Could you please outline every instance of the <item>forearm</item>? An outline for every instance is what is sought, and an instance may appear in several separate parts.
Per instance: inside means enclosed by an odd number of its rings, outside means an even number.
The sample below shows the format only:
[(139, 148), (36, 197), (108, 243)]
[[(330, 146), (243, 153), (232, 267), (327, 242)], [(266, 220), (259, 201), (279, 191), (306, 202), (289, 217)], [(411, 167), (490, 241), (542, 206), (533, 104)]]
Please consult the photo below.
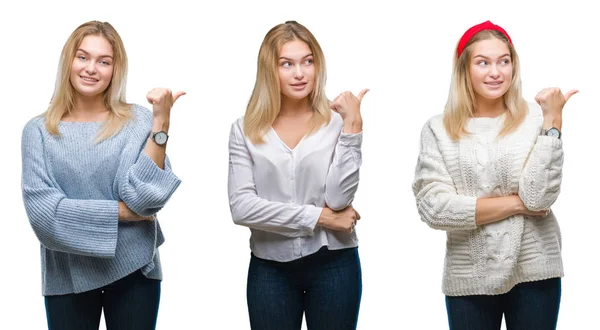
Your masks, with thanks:
[(512, 195), (510, 196), (483, 198), (478, 198), (476, 202), (476, 225), (483, 225), (499, 221), (523, 212), (524, 208), (519, 196)]
[[(164, 170), (164, 166), (166, 154), (166, 149), (167, 143), (161, 146), (156, 143), (150, 139), (146, 145), (144, 150), (147, 155), (153, 160), (160, 169)], [(157, 118), (153, 118), (152, 131), (153, 132), (163, 131), (168, 134), (170, 123), (170, 119)]]

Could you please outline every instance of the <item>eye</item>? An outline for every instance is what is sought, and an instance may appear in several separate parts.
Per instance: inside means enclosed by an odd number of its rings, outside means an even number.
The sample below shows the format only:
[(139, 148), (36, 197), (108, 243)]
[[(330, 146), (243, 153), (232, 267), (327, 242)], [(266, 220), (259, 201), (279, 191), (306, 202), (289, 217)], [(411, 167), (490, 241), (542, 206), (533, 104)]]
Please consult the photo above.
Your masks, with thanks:
[(312, 58), (310, 59), (305, 60), (304, 64), (305, 63), (307, 65), (313, 64), (313, 62), (314, 62)]
[(101, 60), (103, 61), (99, 62), (103, 65), (107, 66), (111, 64), (111, 63), (105, 60)]
[(84, 61), (86, 60), (86, 57), (83, 55), (78, 55), (77, 58)]
[(291, 63), (286, 61), (287, 62), (283, 62), (282, 61), (281, 66), (288, 68), (286, 67), (291, 67)]
[(503, 59), (502, 61), (501, 59), (501, 64), (506, 65), (510, 64), (510, 59)]
[(488, 64), (487, 61), (483, 60), (481, 60), (477, 62), (477, 65), (480, 66), (486, 66)]

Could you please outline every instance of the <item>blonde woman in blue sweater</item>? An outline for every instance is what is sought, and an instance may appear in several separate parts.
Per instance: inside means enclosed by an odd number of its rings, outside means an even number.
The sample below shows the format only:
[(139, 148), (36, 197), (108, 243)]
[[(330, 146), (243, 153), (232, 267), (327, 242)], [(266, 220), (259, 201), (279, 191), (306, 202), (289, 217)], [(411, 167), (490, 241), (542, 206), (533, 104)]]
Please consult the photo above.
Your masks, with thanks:
[(166, 153), (171, 108), (182, 92), (173, 94), (169, 89), (157, 88), (148, 93), (147, 99), (152, 105), (152, 112), (142, 106), (125, 103), (127, 56), (119, 35), (109, 23), (93, 21), (81, 25), (71, 34), (62, 51), (54, 94), (50, 105), (45, 113), (30, 120), (22, 132), (22, 189), (25, 208), (31, 225), (41, 244), (42, 290), (45, 300), (49, 329), (98, 329), (102, 310), (105, 316), (107, 329), (155, 329), (160, 295), (161, 269), (158, 248), (164, 240), (156, 215), (181, 183), (171, 170)]

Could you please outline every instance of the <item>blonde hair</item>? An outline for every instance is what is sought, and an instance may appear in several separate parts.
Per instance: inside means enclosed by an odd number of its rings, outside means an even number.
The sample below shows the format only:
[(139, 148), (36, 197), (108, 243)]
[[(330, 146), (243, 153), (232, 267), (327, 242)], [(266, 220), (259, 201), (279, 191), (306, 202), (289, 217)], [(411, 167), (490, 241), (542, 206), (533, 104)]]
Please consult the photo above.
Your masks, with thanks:
[(479, 41), (494, 38), (501, 40), (506, 44), (509, 50), (513, 69), (512, 74), (511, 85), (507, 91), (503, 96), (504, 105), (507, 110), (503, 127), (498, 136), (504, 136), (514, 131), (524, 120), (528, 112), (527, 104), (522, 96), (519, 63), (519, 59), (516, 50), (504, 34), (494, 30), (484, 30), (473, 36), (467, 44), (460, 57), (457, 56), (458, 46), (454, 53), (453, 69), (449, 94), (445, 108), (443, 120), (446, 131), (453, 140), (459, 140), (462, 136), (470, 134), (465, 127), (469, 118), (473, 117), (476, 111), (475, 106), (476, 100), (470, 77), (470, 61), (474, 44)]
[(281, 107), (281, 93), (278, 72), (278, 62), (280, 50), (284, 43), (295, 40), (300, 40), (306, 43), (312, 51), (316, 74), (314, 87), (309, 96), (311, 107), (314, 112), (312, 119), (312, 127), (309, 134), (314, 132), (324, 124), (329, 123), (331, 116), (330, 104), (325, 94), (326, 70), (324, 55), (320, 46), (313, 34), (304, 26), (294, 21), (289, 21), (272, 28), (266, 35), (259, 50), (256, 82), (244, 116), (244, 133), (254, 144), (264, 143), (263, 137), (268, 131), (278, 115)]
[(104, 103), (109, 112), (108, 118), (99, 132), (97, 138), (97, 143), (118, 133), (132, 116), (130, 104), (126, 103), (127, 55), (122, 40), (114, 28), (108, 22), (90, 21), (79, 26), (70, 36), (62, 49), (53, 96), (48, 109), (44, 113), (46, 128), (51, 135), (59, 135), (58, 126), (64, 115), (73, 111), (75, 104), (75, 96), (77, 92), (72, 85), (70, 81), (73, 60), (79, 47), (86, 36), (102, 36), (111, 44), (113, 52), (113, 75), (111, 81), (103, 94)]

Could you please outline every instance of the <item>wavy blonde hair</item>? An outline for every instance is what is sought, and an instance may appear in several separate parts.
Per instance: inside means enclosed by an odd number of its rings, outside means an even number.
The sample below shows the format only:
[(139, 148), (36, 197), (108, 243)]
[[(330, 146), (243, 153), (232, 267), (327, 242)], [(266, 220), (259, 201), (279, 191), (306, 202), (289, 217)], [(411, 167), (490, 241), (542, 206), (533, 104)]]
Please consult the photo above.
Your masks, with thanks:
[(132, 116), (131, 107), (126, 101), (127, 55), (122, 40), (112, 25), (106, 22), (90, 21), (79, 26), (70, 36), (62, 49), (54, 91), (49, 107), (42, 115), (45, 119), (46, 128), (51, 135), (59, 135), (59, 124), (64, 115), (72, 112), (75, 106), (75, 96), (77, 92), (72, 85), (70, 81), (73, 60), (79, 47), (86, 36), (101, 36), (109, 42), (113, 51), (113, 75), (111, 81), (103, 94), (104, 104), (109, 111), (108, 118), (98, 133), (97, 143), (118, 133)]
[(501, 40), (506, 44), (509, 50), (513, 69), (512, 74), (511, 85), (507, 91), (503, 96), (504, 105), (507, 110), (503, 127), (498, 136), (504, 136), (514, 131), (524, 120), (528, 112), (527, 104), (522, 96), (522, 92), (520, 75), (519, 58), (514, 47), (502, 33), (494, 30), (484, 30), (473, 36), (467, 44), (460, 57), (457, 56), (458, 46), (454, 53), (453, 69), (449, 94), (445, 108), (443, 120), (446, 131), (452, 139), (457, 140), (463, 136), (470, 134), (465, 128), (469, 118), (473, 117), (476, 111), (475, 106), (476, 100), (470, 77), (470, 62), (473, 48), (473, 44), (479, 41), (494, 38)]
[(330, 104), (325, 94), (326, 70), (324, 54), (318, 42), (311, 32), (304, 26), (294, 21), (289, 21), (272, 28), (266, 35), (259, 50), (256, 82), (244, 115), (244, 133), (256, 145), (264, 142), (263, 137), (268, 131), (280, 112), (281, 102), (281, 94), (278, 71), (278, 61), (281, 47), (287, 42), (295, 40), (300, 40), (306, 43), (312, 51), (316, 74), (314, 87), (309, 96), (313, 112), (310, 135), (324, 124), (329, 123), (331, 117)]

